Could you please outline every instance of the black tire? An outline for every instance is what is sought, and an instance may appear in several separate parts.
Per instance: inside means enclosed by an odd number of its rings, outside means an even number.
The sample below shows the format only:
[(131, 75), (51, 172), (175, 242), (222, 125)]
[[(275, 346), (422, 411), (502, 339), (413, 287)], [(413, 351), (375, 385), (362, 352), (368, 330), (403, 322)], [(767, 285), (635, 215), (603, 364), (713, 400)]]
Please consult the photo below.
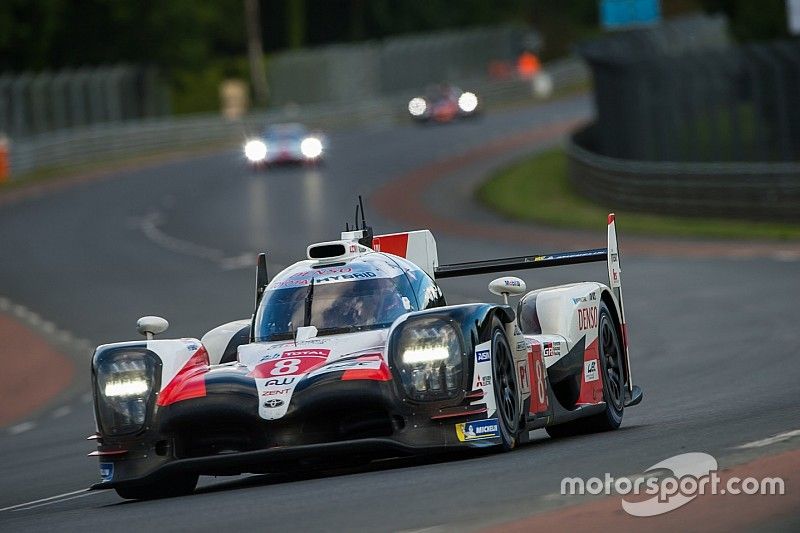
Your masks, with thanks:
[(606, 409), (602, 413), (563, 424), (546, 427), (546, 431), (551, 437), (558, 438), (588, 433), (614, 430), (620, 427), (624, 412), (625, 378), (623, 363), (623, 354), (617, 327), (605, 303), (600, 302), (598, 313), (598, 354), (603, 380), (603, 396), (606, 403)]
[(492, 366), (493, 384), (496, 402), (498, 424), (502, 441), (501, 447), (505, 452), (514, 449), (517, 444), (521, 418), (518, 397), (518, 389), (516, 365), (504, 330), (499, 320), (495, 318), (492, 331)]
[(175, 475), (167, 478), (163, 478), (156, 482), (137, 485), (117, 487), (115, 489), (119, 496), (126, 499), (141, 500), (148, 500), (175, 497), (191, 494), (195, 490), (199, 477), (198, 475)]

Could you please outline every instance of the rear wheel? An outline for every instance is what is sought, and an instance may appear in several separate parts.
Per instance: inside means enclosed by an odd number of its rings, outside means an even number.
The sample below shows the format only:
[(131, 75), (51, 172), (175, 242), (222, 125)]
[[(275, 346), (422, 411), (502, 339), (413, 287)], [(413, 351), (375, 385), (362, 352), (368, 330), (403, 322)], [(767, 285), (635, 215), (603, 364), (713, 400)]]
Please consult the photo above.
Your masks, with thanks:
[(623, 365), (623, 353), (617, 329), (613, 319), (605, 303), (600, 302), (598, 313), (598, 355), (603, 381), (603, 396), (607, 406), (602, 413), (563, 424), (546, 427), (549, 436), (556, 438), (586, 433), (612, 430), (616, 429), (621, 425), (624, 409), (625, 381)]
[(520, 416), (516, 367), (510, 347), (504, 330), (499, 320), (495, 319), (492, 336), (492, 359), (493, 381), (499, 430), (502, 440), (502, 449), (511, 450), (516, 447), (520, 425)]
[(138, 485), (117, 487), (115, 489), (119, 496), (126, 499), (147, 500), (174, 497), (190, 494), (194, 491), (199, 479), (199, 475), (173, 475), (155, 482)]

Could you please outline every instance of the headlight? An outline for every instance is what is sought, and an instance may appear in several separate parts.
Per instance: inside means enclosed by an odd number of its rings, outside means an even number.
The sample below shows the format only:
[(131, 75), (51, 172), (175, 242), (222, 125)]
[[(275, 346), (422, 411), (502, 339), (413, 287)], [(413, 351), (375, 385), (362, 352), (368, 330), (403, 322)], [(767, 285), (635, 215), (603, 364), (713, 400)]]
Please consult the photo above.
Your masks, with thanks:
[(322, 154), (323, 149), (321, 141), (315, 137), (306, 137), (301, 143), (300, 148), (303, 156), (309, 159), (314, 159), (318, 157)]
[(252, 162), (260, 162), (266, 157), (267, 151), (267, 146), (262, 140), (250, 140), (245, 144), (244, 151), (246, 158)]
[(422, 115), (426, 112), (427, 108), (427, 104), (424, 99), (419, 97), (415, 97), (410, 100), (408, 105), (408, 109), (409, 113), (413, 116), (418, 117)]
[(110, 435), (118, 435), (137, 432), (144, 426), (150, 407), (153, 403), (157, 362), (145, 349), (128, 349), (126, 350), (114, 350), (102, 353), (95, 359), (95, 374), (99, 420), (103, 432)]
[(465, 92), (460, 95), (458, 101), (458, 105), (461, 110), (466, 113), (471, 113), (476, 109), (478, 105), (478, 101), (477, 97), (474, 93), (470, 92)]
[(453, 324), (443, 318), (421, 318), (410, 320), (400, 325), (395, 333), (397, 340), (394, 346), (394, 361), (406, 394), (413, 400), (436, 400), (454, 397), (462, 387), (463, 368), (465, 359), (463, 344), (460, 333)]

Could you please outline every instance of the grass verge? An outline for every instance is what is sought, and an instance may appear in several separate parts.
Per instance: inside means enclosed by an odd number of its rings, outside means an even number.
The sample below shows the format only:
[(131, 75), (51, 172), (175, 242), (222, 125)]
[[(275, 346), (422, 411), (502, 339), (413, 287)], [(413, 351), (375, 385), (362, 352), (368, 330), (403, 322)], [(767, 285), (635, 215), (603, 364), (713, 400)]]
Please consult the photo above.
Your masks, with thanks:
[[(561, 227), (596, 229), (599, 221), (605, 221), (609, 208), (590, 202), (573, 192), (567, 178), (567, 159), (563, 149), (553, 149), (517, 162), (495, 173), (477, 191), (478, 199), (494, 210), (513, 219)], [(672, 217), (616, 210), (617, 215), (626, 232), (642, 234), (737, 239), (762, 239), (781, 240), (800, 239), (800, 225), (766, 222), (758, 222), (713, 218)]]

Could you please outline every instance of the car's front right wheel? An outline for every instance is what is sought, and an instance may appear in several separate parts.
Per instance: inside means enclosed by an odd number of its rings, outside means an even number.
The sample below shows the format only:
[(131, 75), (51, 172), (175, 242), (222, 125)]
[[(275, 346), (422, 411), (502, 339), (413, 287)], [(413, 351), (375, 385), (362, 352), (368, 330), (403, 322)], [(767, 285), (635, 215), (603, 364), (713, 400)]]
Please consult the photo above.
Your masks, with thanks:
[(501, 437), (503, 450), (513, 450), (517, 444), (521, 418), (518, 397), (518, 388), (516, 367), (507, 337), (500, 321), (495, 317), (492, 332), (492, 359), (493, 383), (499, 432)]

